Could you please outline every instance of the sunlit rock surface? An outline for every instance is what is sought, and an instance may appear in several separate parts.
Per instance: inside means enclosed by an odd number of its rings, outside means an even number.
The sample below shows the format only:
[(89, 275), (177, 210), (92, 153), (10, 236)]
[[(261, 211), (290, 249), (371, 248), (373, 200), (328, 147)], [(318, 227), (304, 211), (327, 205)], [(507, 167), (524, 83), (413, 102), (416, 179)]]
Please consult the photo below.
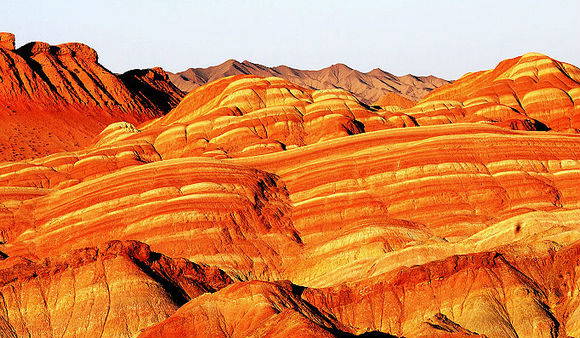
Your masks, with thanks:
[(129, 337), (173, 314), (181, 305), (202, 294), (219, 290), (233, 281), (220, 269), (195, 264), (183, 259), (172, 259), (151, 251), (147, 245), (132, 241), (112, 241), (96, 247), (83, 248), (36, 262), (19, 257), (10, 257), (4, 261), (0, 270), (0, 291), (2, 298), (0, 309), (0, 329), (4, 337), (45, 337), (49, 336), (70, 337)]
[[(0, 163), (0, 226), (4, 307), (0, 329), (5, 336), (43, 336), (44, 331), (63, 336), (154, 337), (337, 336), (474, 337), (560, 337), (580, 335), (577, 279), (580, 254), (580, 136), (575, 129), (578, 107), (555, 104), (547, 95), (528, 105), (523, 98), (544, 87), (575, 94), (578, 68), (534, 54), (502, 62), (496, 70), (473, 74), (437, 90), (414, 107), (406, 109), (398, 105), (367, 106), (345, 90), (309, 90), (276, 77), (236, 76), (224, 78), (193, 90), (167, 115), (141, 123), (119, 122), (107, 126), (87, 147), (40, 158)], [(489, 101), (487, 107), (499, 106), (493, 118), (467, 107), (488, 86), (499, 92), (514, 81), (529, 84), (513, 96), (525, 110)], [(97, 306), (90, 316), (77, 307), (63, 289), (82, 289), (84, 300)], [(548, 59), (561, 73), (542, 68)], [(539, 67), (517, 66), (528, 58)], [(163, 79), (155, 72), (144, 74), (150, 80)], [(106, 302), (113, 293), (116, 304)], [(105, 284), (118, 287), (105, 291)]]
[(429, 124), (488, 121), (499, 126), (525, 130), (550, 130), (578, 133), (580, 129), (580, 69), (570, 64), (560, 62), (538, 53), (529, 53), (519, 57), (502, 61), (495, 69), (467, 74), (455, 82), (432, 91), (415, 106), (405, 112), (415, 117), (420, 125)]
[(99, 64), (96, 51), (81, 43), (68, 43), (52, 46), (43, 42), (31, 42), (17, 49), (14, 48), (14, 34), (0, 32), (0, 160), (17, 160), (43, 156), (60, 151), (79, 149), (89, 144), (96, 135), (109, 124), (118, 121), (137, 123), (161, 116), (176, 106), (184, 94), (168, 80), (164, 71), (159, 68), (132, 71), (120, 76), (114, 74)]

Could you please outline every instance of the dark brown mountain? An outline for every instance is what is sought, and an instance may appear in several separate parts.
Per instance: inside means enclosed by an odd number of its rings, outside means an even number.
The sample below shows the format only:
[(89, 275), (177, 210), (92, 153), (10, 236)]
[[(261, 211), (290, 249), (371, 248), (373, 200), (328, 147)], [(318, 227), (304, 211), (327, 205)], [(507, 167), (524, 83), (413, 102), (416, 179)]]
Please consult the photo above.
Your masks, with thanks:
[(370, 105), (376, 102), (387, 93), (394, 92), (413, 101), (418, 101), (434, 89), (451, 82), (434, 76), (415, 76), (410, 74), (399, 77), (378, 68), (366, 73), (358, 71), (340, 63), (320, 70), (302, 70), (285, 66), (269, 67), (247, 61), (239, 62), (235, 60), (229, 60), (219, 65), (203, 68), (190, 68), (182, 72), (174, 73), (168, 73), (170, 80), (181, 90), (188, 92), (206, 83), (231, 75), (255, 75), (263, 77), (269, 77), (273, 76), (285, 79), (306, 88), (318, 90), (339, 88), (350, 92), (363, 102)]

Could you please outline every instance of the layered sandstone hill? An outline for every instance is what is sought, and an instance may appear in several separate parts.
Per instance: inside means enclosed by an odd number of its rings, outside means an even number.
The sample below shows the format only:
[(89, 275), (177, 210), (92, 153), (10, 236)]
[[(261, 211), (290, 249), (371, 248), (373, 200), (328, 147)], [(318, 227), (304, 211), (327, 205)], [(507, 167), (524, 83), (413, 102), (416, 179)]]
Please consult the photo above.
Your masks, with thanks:
[(131, 337), (145, 328), (166, 318), (188, 301), (205, 293), (218, 290), (233, 282), (227, 275), (218, 269), (193, 263), (182, 259), (172, 259), (151, 251), (147, 245), (132, 241), (112, 241), (99, 246), (85, 248), (35, 262), (17, 257), (7, 259), (0, 270), (0, 290), (2, 301), (0, 308), (0, 328), (3, 337)]
[(77, 149), (88, 144), (108, 124), (118, 121), (137, 123), (161, 116), (176, 105), (184, 94), (169, 82), (166, 73), (159, 68), (129, 72), (120, 76), (112, 73), (99, 64), (97, 54), (92, 48), (80, 43), (68, 43), (54, 46), (41, 42), (31, 42), (15, 50), (13, 33), (0, 33), (0, 159), (6, 160), (21, 159), (41, 156), (60, 151)]
[(229, 60), (219, 65), (206, 68), (190, 68), (184, 71), (176, 73), (169, 73), (170, 80), (182, 90), (188, 92), (200, 86), (227, 76), (240, 75), (254, 75), (262, 77), (279, 77), (306, 88), (315, 90), (330, 89), (343, 89), (353, 94), (365, 104), (371, 104), (387, 93), (396, 93), (413, 101), (418, 101), (432, 90), (450, 82), (434, 76), (415, 76), (410, 74), (399, 77), (377, 68), (371, 71), (364, 73), (339, 63), (319, 70), (303, 70), (285, 66), (269, 67), (247, 61), (239, 62), (235, 60)]
[(143, 338), (167, 338), (183, 336), (194, 337), (329, 337), (348, 337), (347, 333), (340, 329), (344, 327), (331, 316), (324, 314), (304, 300), (301, 296), (303, 289), (287, 282), (274, 283), (258, 281), (236, 283), (218, 293), (212, 294), (206, 294), (186, 304), (176, 312), (168, 319), (148, 329), (138, 337)]
[[(580, 134), (557, 131), (551, 119), (526, 116), (521, 119), (545, 124), (552, 131), (522, 130), (490, 119), (443, 121), (435, 125), (412, 109), (369, 107), (344, 90), (309, 90), (279, 78), (234, 75), (192, 90), (171, 113), (136, 126), (125, 122), (109, 125), (90, 146), (33, 160), (0, 163), (0, 199), (1, 269), (7, 287), (1, 291), (6, 303), (0, 330), (6, 336), (20, 336), (22, 332), (41, 338), (49, 329), (54, 335), (120, 337), (224, 336), (229, 337), (261, 336), (346, 337), (352, 336), (461, 337), (562, 337), (579, 335), (578, 281), (580, 260)], [(93, 321), (75, 303), (95, 304)], [(115, 297), (106, 298), (105, 285), (115, 285)], [(575, 91), (552, 79), (553, 88)], [(71, 257), (84, 257), (83, 251), (91, 254), (77, 265)], [(71, 282), (81, 291), (70, 298)], [(131, 316), (134, 308), (145, 309), (142, 316)], [(134, 282), (135, 287), (127, 290), (122, 278)], [(33, 291), (19, 292), (20, 283)], [(29, 268), (13, 268), (24, 261)], [(573, 75), (572, 66), (561, 67)], [(130, 270), (129, 278), (118, 272)], [(562, 110), (554, 104), (555, 116)]]
[(557, 61), (545, 55), (534, 53), (529, 53), (522, 56), (503, 61), (494, 69), (467, 74), (452, 84), (436, 89), (421, 100), (419, 104), (405, 112), (414, 116), (420, 124), (432, 124), (462, 122), (491, 121), (497, 125), (520, 129), (549, 129), (568, 132), (580, 132), (580, 69), (572, 65)]

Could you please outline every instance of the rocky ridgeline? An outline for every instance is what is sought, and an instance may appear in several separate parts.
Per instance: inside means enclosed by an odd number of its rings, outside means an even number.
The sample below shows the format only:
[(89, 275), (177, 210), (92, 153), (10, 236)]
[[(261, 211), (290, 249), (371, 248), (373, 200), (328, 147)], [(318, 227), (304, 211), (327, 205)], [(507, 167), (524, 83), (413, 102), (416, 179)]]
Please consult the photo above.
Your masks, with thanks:
[(119, 76), (109, 71), (98, 63), (98, 56), (95, 50), (82, 43), (68, 43), (52, 46), (43, 42), (31, 42), (15, 50), (13, 34), (3, 32), (0, 36), (0, 76), (2, 80), (0, 84), (0, 139), (2, 159), (21, 159), (40, 156), (59, 151), (76, 149), (87, 144), (108, 124), (119, 121), (138, 123), (163, 115), (176, 105), (183, 96), (182, 92), (170, 83), (166, 73), (161, 69), (134, 71)]

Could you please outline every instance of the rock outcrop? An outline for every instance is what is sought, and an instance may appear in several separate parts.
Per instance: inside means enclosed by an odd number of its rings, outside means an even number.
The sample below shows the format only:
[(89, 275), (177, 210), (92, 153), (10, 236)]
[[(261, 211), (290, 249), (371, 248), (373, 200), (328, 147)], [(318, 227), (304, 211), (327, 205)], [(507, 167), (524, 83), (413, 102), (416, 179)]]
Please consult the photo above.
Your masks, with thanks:
[(79, 249), (37, 262), (17, 257), (11, 257), (0, 262), (0, 292), (2, 299), (0, 306), (0, 330), (3, 337), (45, 337), (49, 336), (70, 337), (108, 337), (133, 336), (142, 330), (166, 318), (188, 301), (208, 292), (214, 292), (233, 282), (219, 269), (196, 264), (182, 259), (172, 259), (151, 251), (147, 245), (133, 241), (113, 241), (94, 247)]
[(14, 34), (5, 32), (0, 32), (0, 48), (10, 50), (14, 50), (15, 48), (15, 38)]
[(342, 325), (332, 318), (324, 315), (300, 297), (302, 288), (286, 283), (273, 283), (256, 281), (241, 283), (236, 283), (218, 293), (199, 297), (183, 306), (169, 318), (155, 326), (148, 329), (138, 337), (142, 338), (186, 336), (190, 337), (325, 337), (339, 337), (343, 332), (338, 328)]
[(398, 107), (404, 109), (410, 108), (416, 105), (417, 102), (404, 97), (398, 94), (393, 92), (389, 92), (382, 96), (379, 100), (374, 103), (374, 105), (384, 107)]
[(14, 34), (2, 33), (0, 42), (0, 159), (11, 160), (37, 157), (64, 150), (73, 150), (89, 144), (96, 135), (108, 124), (119, 121), (138, 123), (164, 115), (179, 102), (183, 93), (169, 82), (165, 73), (160, 69), (130, 72), (120, 77), (112, 73), (99, 64), (96, 51), (82, 43), (67, 43), (55, 46), (42, 42), (31, 42), (17, 49), (14, 48)]
[(156, 67), (151, 69), (140, 69), (132, 70), (120, 75), (119, 78), (129, 90), (148, 106), (157, 108), (162, 112), (166, 113), (178, 105), (184, 94), (170, 82), (168, 75), (161, 67)]
[(416, 102), (434, 89), (450, 82), (433, 76), (415, 76), (410, 74), (402, 76), (396, 76), (377, 68), (371, 71), (364, 73), (339, 63), (319, 70), (301, 70), (286, 66), (268, 67), (247, 61), (239, 62), (235, 60), (229, 60), (219, 65), (206, 68), (190, 68), (184, 71), (176, 73), (169, 73), (170, 80), (182, 90), (188, 92), (198, 87), (225, 77), (236, 75), (254, 75), (262, 77), (278, 77), (312, 90), (337, 89), (342, 89), (354, 95), (364, 103), (369, 105), (378, 100), (384, 95), (393, 92)]

